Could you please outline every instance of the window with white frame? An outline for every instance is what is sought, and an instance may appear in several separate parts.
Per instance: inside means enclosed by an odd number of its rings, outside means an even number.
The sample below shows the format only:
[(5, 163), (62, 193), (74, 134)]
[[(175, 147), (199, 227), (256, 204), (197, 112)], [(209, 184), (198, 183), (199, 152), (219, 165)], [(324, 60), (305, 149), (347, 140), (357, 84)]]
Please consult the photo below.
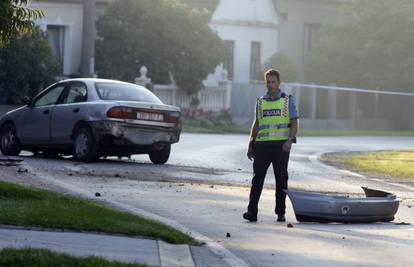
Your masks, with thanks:
[(319, 29), (320, 31), (321, 24), (315, 23), (305, 23), (304, 26), (304, 44), (303, 42), (304, 48), (304, 52), (306, 53), (311, 51), (315, 46), (317, 40)]
[(65, 32), (65, 26), (55, 25), (48, 25), (47, 28), (47, 33), (53, 56), (55, 56), (58, 61), (60, 65), (61, 71), (62, 74), (63, 72), (64, 54)]
[(262, 78), (262, 74), (261, 55), (261, 42), (259, 42), (253, 41), (255, 42), (251, 42), (251, 50), (250, 69), (250, 80), (254, 81), (257, 80), (261, 80)]
[(225, 49), (224, 66), (224, 67), (228, 72), (228, 78), (229, 80), (233, 80), (234, 74), (234, 50), (235, 42), (230, 40), (226, 40), (224, 41)]

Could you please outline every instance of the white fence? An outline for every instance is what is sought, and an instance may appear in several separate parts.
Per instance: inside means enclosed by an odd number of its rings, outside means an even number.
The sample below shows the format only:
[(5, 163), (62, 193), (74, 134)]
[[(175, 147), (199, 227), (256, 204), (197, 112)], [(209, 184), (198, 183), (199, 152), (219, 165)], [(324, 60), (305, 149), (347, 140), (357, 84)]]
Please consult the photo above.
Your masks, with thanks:
[(414, 130), (414, 121), (407, 118), (407, 114), (414, 114), (414, 93), (391, 91), (340, 87), (309, 84), (288, 83), (284, 85), (285, 91), (295, 96), (297, 107), (300, 111), (300, 115), (302, 119), (302, 125), (306, 128), (322, 128), (377, 130)]
[[(152, 89), (153, 93), (159, 97), (164, 102), (162, 103), (178, 106), (182, 108), (194, 108), (194, 99), (198, 99), (199, 103), (196, 108), (199, 110), (218, 112), (230, 109), (231, 101), (231, 91), (232, 87), (231, 82), (225, 76), (217, 87), (210, 87), (199, 90), (196, 94), (189, 94), (180, 90), (174, 82), (167, 85), (161, 85), (155, 84)], [(141, 77), (135, 79), (135, 83), (145, 86), (151, 83), (151, 79), (147, 77), (146, 78), (147, 70), (144, 65), (140, 70)]]
[[(402, 92), (373, 90), (332, 86), (323, 86), (312, 84), (284, 83), (281, 87), (285, 92), (294, 96), (296, 107), (299, 112), (301, 129), (336, 130), (352, 130), (356, 129), (365, 130), (414, 130), (414, 120), (410, 119), (411, 114), (414, 114), (414, 93)], [(233, 84), (232, 92), (231, 111), (234, 121), (245, 126), (251, 125), (254, 115), (254, 107), (257, 98), (265, 94), (267, 90), (266, 85), (262, 82), (247, 84)]]
[[(301, 128), (308, 129), (327, 129), (350, 130), (358, 129), (365, 130), (414, 130), (414, 120), (408, 119), (414, 112), (414, 93), (363, 89), (332, 86), (324, 86), (313, 84), (285, 83), (280, 87), (286, 92), (294, 96), (297, 109), (301, 119)], [(196, 107), (192, 103), (196, 97), (199, 101), (198, 110), (218, 112), (225, 110), (231, 112), (234, 122), (248, 126), (253, 119), (255, 102), (258, 97), (266, 93), (266, 85), (262, 82), (247, 84), (232, 84), (224, 74), (222, 80), (216, 88), (206, 88), (199, 91), (195, 94), (189, 95), (179, 90), (173, 81), (170, 85), (153, 85), (153, 91), (164, 103), (178, 106), (184, 109)], [(146, 67), (140, 69), (141, 77), (136, 79), (136, 83), (146, 86), (151, 80), (146, 77)]]

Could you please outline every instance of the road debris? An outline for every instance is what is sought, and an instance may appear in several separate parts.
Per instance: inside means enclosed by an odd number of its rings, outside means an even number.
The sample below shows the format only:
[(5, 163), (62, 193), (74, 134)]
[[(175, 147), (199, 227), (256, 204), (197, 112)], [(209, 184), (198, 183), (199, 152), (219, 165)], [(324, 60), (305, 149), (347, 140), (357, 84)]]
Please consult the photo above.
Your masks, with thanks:
[(101, 194), (98, 192), (96, 192), (95, 195), (95, 197), (101, 197)]
[(23, 159), (19, 159), (7, 158), (0, 158), (0, 162), (20, 162), (24, 161)]
[(401, 222), (397, 222), (393, 224), (397, 225), (411, 225), (411, 223)]
[(13, 166), (18, 166), (19, 164), (20, 163), (8, 162), (0, 162), (0, 166), (8, 166), (6, 167)]
[(0, 158), (0, 166), (16, 166), (20, 165), (20, 163), (24, 160), (19, 159), (5, 158)]
[(287, 226), (289, 228), (293, 228), (294, 226), (290, 223), (288, 223)]
[(230, 233), (227, 232), (226, 237), (229, 238), (231, 237)]

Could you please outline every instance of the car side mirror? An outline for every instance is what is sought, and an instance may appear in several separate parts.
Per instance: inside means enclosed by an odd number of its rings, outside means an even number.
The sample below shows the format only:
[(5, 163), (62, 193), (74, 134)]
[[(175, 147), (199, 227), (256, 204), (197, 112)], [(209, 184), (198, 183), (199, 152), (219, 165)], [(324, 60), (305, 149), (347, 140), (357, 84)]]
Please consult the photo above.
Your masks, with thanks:
[(28, 96), (24, 96), (26, 97), (22, 97), (24, 98), (22, 99), (24, 103), (25, 104), (29, 107), (32, 107), (32, 98)]

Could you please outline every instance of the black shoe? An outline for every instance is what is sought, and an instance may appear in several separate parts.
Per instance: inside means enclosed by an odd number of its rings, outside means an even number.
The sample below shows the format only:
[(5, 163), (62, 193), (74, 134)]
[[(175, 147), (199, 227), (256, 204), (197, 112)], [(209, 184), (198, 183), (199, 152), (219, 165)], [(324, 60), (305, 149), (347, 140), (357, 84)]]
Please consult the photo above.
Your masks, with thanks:
[(253, 216), (251, 213), (247, 212), (243, 214), (243, 218), (251, 222), (257, 222), (257, 216)]
[(285, 222), (286, 220), (285, 215), (283, 214), (279, 214), (281, 215), (277, 215), (277, 222)]

